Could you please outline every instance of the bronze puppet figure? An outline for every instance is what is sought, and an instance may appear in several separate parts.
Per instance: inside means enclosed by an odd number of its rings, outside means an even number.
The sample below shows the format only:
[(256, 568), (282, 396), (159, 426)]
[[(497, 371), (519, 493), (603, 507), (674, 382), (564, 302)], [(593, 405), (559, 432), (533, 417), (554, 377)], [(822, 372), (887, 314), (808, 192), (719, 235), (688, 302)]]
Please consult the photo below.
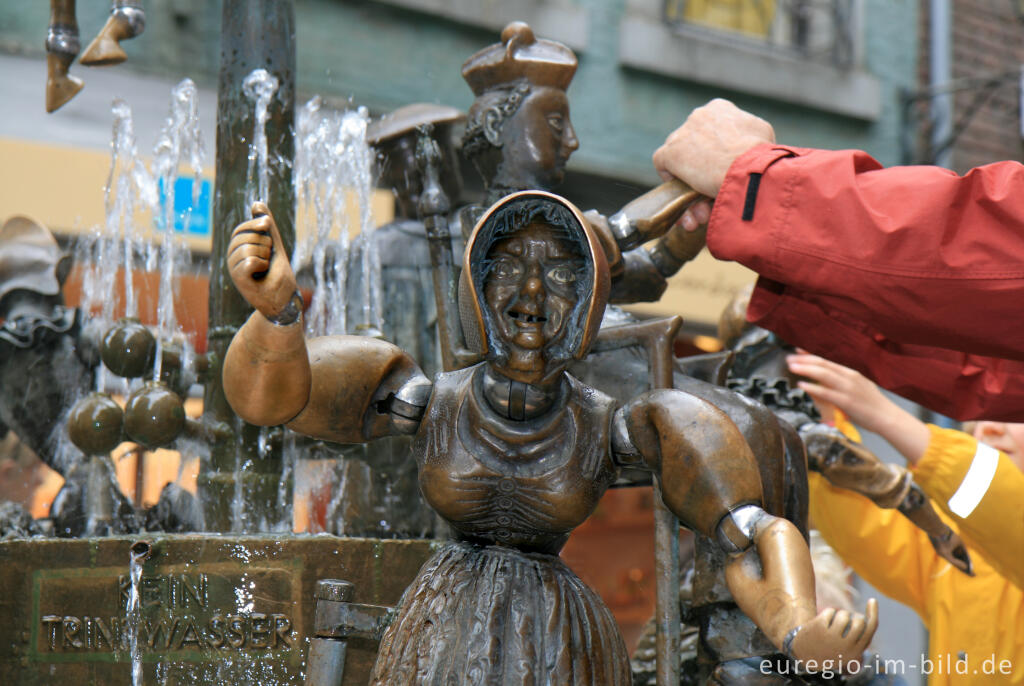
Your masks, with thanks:
[(254, 218), (236, 228), (228, 252), (228, 268), (237, 287), (256, 310), (232, 341), (223, 368), (225, 394), (238, 415), (255, 424), (284, 424), (301, 433), (337, 442), (362, 442), (393, 434), (414, 434), (412, 452), (424, 497), (452, 528), (453, 540), (441, 547), (406, 591), (398, 615), (384, 635), (372, 684), (430, 684), (537, 683), (623, 685), (631, 683), (626, 649), (608, 608), (556, 556), (570, 532), (590, 515), (622, 465), (641, 465), (661, 480), (666, 505), (687, 525), (715, 542), (728, 557), (726, 580), (740, 606), (780, 651), (804, 660), (859, 656), (877, 627), (877, 605), (869, 600), (866, 615), (815, 609), (813, 575), (805, 541), (792, 523), (764, 512), (758, 465), (738, 429), (720, 410), (692, 395), (672, 389), (647, 392), (623, 403), (581, 383), (565, 371), (570, 361), (585, 355), (597, 332), (608, 293), (607, 263), (592, 229), (574, 205), (550, 193), (527, 190), (501, 200), (484, 214), (470, 237), (463, 262), (461, 307), (467, 342), (485, 357), (482, 363), (428, 379), (402, 349), (378, 339), (348, 336), (304, 339), (295, 280), (271, 214), (263, 203), (253, 205)]

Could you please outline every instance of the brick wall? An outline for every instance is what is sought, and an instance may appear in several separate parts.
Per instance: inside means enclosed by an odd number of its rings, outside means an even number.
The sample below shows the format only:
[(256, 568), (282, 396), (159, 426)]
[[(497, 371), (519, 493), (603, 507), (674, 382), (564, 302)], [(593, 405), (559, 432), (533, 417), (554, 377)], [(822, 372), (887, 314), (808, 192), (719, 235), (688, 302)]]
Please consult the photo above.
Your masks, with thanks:
[[(1021, 136), (1020, 77), (1014, 76), (989, 87), (980, 86), (957, 91), (954, 101), (954, 126), (963, 121), (967, 122), (953, 146), (953, 168), (959, 172), (994, 161), (1008, 159), (1024, 160), (1024, 143)], [(1008, 71), (1019, 70), (1024, 61), (1024, 22), (1016, 15), (1012, 0), (953, 0), (953, 40), (952, 53), (953, 79), (983, 79)], [(921, 58), (919, 70), (922, 85), (927, 84), (928, 66), (928, 0), (921, 0)]]
[[(1024, 63), (1024, 23), (1014, 12), (1013, 3), (1008, 0), (954, 0), (953, 63), (954, 78), (981, 77), (1011, 70), (1019, 70)], [(1020, 80), (1018, 76), (1004, 81), (992, 88), (958, 93), (954, 106), (956, 117), (962, 116), (977, 98), (987, 94), (987, 98), (958, 139), (953, 158), (955, 168), (962, 171), (978, 165), (1002, 159), (1024, 160), (1024, 150), (1020, 128)]]

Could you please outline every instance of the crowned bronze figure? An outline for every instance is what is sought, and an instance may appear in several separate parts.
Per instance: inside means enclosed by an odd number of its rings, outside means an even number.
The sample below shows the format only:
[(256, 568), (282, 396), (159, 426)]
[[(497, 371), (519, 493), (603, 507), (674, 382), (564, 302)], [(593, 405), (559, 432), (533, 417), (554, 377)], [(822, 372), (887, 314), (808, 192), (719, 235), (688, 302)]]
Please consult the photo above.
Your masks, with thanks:
[(584, 384), (565, 371), (570, 362), (585, 356), (598, 331), (609, 288), (607, 261), (590, 225), (569, 201), (543, 191), (528, 191), (508, 196), (484, 213), (468, 241), (463, 264), (460, 305), (467, 342), (484, 357), (480, 364), (427, 378), (404, 350), (378, 339), (348, 336), (304, 338), (294, 275), (268, 207), (255, 203), (252, 219), (235, 229), (226, 262), (234, 283), (256, 310), (232, 340), (223, 369), (225, 394), (235, 411), (250, 423), (283, 424), (301, 433), (334, 442), (356, 443), (396, 434), (414, 435), (410, 458), (416, 462), (423, 496), (451, 527), (453, 539), (438, 550), (405, 593), (397, 617), (384, 636), (372, 682), (376, 684), (481, 684), (488, 683), (629, 684), (627, 650), (608, 609), (556, 556), (570, 531), (588, 517), (623, 465), (647, 469), (661, 482), (666, 505), (686, 524), (713, 542), (727, 559), (725, 579), (738, 604), (780, 651), (805, 660), (859, 656), (877, 626), (876, 604), (869, 600), (867, 615), (815, 610), (813, 574), (805, 541), (792, 523), (765, 512), (758, 464), (742, 435), (723, 412), (695, 396), (673, 389), (650, 391), (622, 403)]
[(521, 22), (513, 22), (502, 31), (500, 43), (487, 47), (468, 58), (463, 67), (463, 76), (476, 97), (469, 111), (462, 146), (463, 154), (472, 162), (484, 181), (488, 204), (508, 193), (525, 188), (553, 188), (563, 181), (566, 162), (579, 145), (569, 114), (569, 105), (566, 91), (576, 71), (577, 59), (571, 50), (557, 42), (537, 38), (529, 26)]

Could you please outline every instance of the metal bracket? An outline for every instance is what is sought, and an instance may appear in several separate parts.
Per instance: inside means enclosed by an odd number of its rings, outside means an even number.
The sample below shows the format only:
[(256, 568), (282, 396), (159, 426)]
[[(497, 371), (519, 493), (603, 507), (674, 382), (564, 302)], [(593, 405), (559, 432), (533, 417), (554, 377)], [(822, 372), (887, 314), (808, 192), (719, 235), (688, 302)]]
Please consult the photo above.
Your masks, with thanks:
[(305, 686), (340, 686), (343, 680), (348, 638), (358, 638), (379, 641), (396, 613), (397, 608), (349, 602), (354, 594), (354, 585), (349, 582), (337, 579), (322, 579), (317, 581), (315, 595), (316, 601), (313, 626), (314, 635), (311, 639), (305, 682)]

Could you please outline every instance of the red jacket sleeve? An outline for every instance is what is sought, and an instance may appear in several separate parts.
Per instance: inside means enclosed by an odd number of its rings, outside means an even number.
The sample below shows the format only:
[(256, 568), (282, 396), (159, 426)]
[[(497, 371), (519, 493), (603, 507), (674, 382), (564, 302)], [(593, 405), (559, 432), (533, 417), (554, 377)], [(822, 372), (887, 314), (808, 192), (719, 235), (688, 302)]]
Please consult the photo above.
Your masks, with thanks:
[(895, 167), (886, 169), (864, 152), (814, 150), (766, 144), (751, 150), (734, 163), (717, 198), (708, 231), (708, 245), (714, 257), (741, 262), (761, 275), (748, 311), (749, 321), (774, 331), (788, 342), (862, 371), (884, 387), (945, 414), (961, 418), (1024, 419), (1024, 164), (1006, 162), (980, 167), (962, 177), (938, 167)]

